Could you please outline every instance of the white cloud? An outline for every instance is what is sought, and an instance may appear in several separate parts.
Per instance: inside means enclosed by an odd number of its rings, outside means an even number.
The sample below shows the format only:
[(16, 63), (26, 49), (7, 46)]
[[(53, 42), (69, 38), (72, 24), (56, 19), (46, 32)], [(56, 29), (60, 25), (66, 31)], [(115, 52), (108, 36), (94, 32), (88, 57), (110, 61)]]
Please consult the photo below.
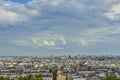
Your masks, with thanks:
[[(103, 48), (102, 42), (103, 44), (109, 48), (110, 47), (106, 45), (114, 44), (115, 45), (120, 40), (118, 36), (119, 36), (120, 32), (119, 23), (115, 21), (112, 22), (112, 20), (120, 19), (119, 18), (120, 11), (119, 6), (119, 0), (69, 0), (31, 0), (28, 4), (24, 4), (9, 2), (10, 3), (2, 2), (0, 0), (0, 24), (3, 23), (0, 27), (1, 41), (2, 44), (6, 44), (7, 43), (11, 46), (16, 46), (16, 48), (19, 46), (23, 46), (26, 48), (32, 49), (31, 50), (30, 54), (33, 50), (33, 53), (35, 52), (34, 50), (38, 50), (43, 51), (47, 53), (47, 49), (54, 49), (59, 50), (66, 49), (62, 51), (64, 52), (67, 51), (71, 53), (75, 51), (79, 52), (79, 51), (83, 49), (87, 46), (90, 49), (92, 46), (97, 49), (96, 46), (100, 46)], [(3, 25), (8, 23), (15, 24), (15, 25), (7, 25)], [(3, 45), (1, 45), (1, 47), (3, 46), (7, 47), (9, 46)], [(12, 41), (12, 44), (8, 42), (10, 41), (8, 40)], [(107, 20), (104, 18), (107, 18), (111, 20)], [(36, 36), (35, 33), (39, 33)], [(39, 52), (36, 51), (38, 54)], [(20, 53), (19, 50), (18, 53)], [(48, 33), (43, 33), (46, 32)], [(63, 35), (58, 35), (61, 34)], [(15, 36), (10, 36), (13, 35)], [(55, 52), (50, 52), (53, 53)]]
[(31, 18), (33, 16), (37, 16), (39, 14), (40, 15), (37, 10), (32, 9), (28, 8), (27, 7), (26, 5), (22, 4), (18, 4), (10, 2), (4, 2), (0, 1), (0, 6), (1, 4), (0, 11), (0, 23), (6, 24), (10, 23), (8, 24), (17, 24), (18, 22), (22, 22), (30, 20), (28, 19)]
[(64, 50), (66, 48), (57, 46), (52, 46), (50, 47), (45, 47), (45, 49), (46, 49), (49, 50), (47, 49), (52, 50)]
[(50, 35), (51, 34), (47, 35), (43, 34), (46, 35), (44, 37), (42, 36), (37, 37), (39, 36), (36, 37), (32, 37), (32, 40), (33, 44), (39, 47), (40, 46), (46, 46), (51, 47), (49, 46), (53, 47), (51, 46), (57, 46), (66, 45), (66, 40), (63, 36), (59, 35), (54, 35), (56, 34)]
[(111, 20), (115, 20), (120, 18), (120, 4), (114, 4), (110, 10), (108, 12), (104, 14), (107, 18)]
[(18, 46), (29, 46), (37, 48), (43, 47), (55, 49), (61, 49), (64, 48), (60, 46), (65, 46), (66, 44), (66, 40), (63, 36), (59, 35), (52, 34), (51, 36), (50, 34), (48, 35), (43, 34), (45, 35), (40, 34), (42, 35), (29, 37), (26, 39), (20, 39), (12, 41), (12, 43)]
[(82, 32), (82, 34), (80, 34), (78, 41), (77, 41), (79, 46), (86, 46), (95, 45), (101, 43), (114, 43), (118, 41), (119, 41), (120, 38), (117, 36), (120, 34), (120, 30), (119, 26), (117, 27), (118, 26), (114, 27), (109, 27), (105, 26), (107, 27), (102, 27), (89, 29)]
[(43, 42), (45, 46), (55, 46), (56, 45), (54, 41), (52, 41), (44, 40)]
[(49, 4), (53, 6), (57, 6), (61, 3), (65, 1), (63, 0), (50, 0), (52, 1), (48, 0), (42, 0), (44, 4)]
[(62, 36), (61, 35), (60, 39), (65, 46), (67, 43), (64, 37)]
[(25, 20), (26, 18), (25, 19), (24, 15), (10, 11), (4, 10), (5, 9), (0, 9), (0, 23), (14, 23)]
[(106, 27), (102, 27), (90, 29), (85, 32), (89, 33), (89, 35), (91, 35), (96, 36), (94, 35), (99, 36), (104, 36), (104, 35), (108, 36), (109, 35), (120, 34), (120, 27), (118, 26), (104, 26)]
[(11, 41), (13, 44), (21, 46), (32, 46), (30, 42), (26, 40), (17, 40), (15, 41)]
[(36, 9), (40, 11), (43, 11), (50, 12), (48, 11), (52, 12), (56, 11), (63, 10), (63, 9), (67, 11), (73, 11), (74, 10), (79, 11), (86, 7), (87, 6), (83, 3), (85, 2), (81, 0), (77, 1), (79, 0), (33, 0), (27, 4), (28, 6), (34, 8), (32, 9)]
[(78, 45), (82, 46), (86, 46), (88, 42), (87, 43), (86, 39), (80, 39), (80, 43), (79, 41), (80, 44)]
[(87, 37), (81, 38), (79, 39), (78, 46), (87, 46), (96, 45), (98, 43), (104, 42), (104, 40), (100, 38), (95, 37), (91, 36), (93, 37)]

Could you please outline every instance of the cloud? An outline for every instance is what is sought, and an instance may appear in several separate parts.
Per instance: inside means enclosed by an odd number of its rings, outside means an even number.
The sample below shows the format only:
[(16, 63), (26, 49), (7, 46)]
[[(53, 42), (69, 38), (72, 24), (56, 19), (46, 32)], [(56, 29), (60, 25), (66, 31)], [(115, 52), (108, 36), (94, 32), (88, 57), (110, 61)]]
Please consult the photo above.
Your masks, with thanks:
[[(1, 7), (0, 8), (0, 37), (1, 41), (0, 43), (0, 47), (5, 47), (4, 49), (8, 48), (8, 51), (4, 51), (4, 53), (14, 52), (15, 49), (17, 54), (21, 53), (21, 51), (23, 51), (22, 53), (26, 52), (26, 54), (33, 53), (37, 53), (35, 54), (42, 55), (38, 52), (45, 53), (54, 53), (52, 54), (61, 53), (72, 53), (94, 53), (94, 51), (99, 51), (99, 53), (103, 51), (108, 50), (108, 52), (115, 52), (113, 51), (119, 52), (119, 50), (120, 44), (118, 43), (120, 39), (119, 40), (120, 29), (119, 24), (120, 26), (119, 19), (119, 5), (120, 1), (118, 0), (98, 0), (100, 1), (92, 0), (32, 0), (29, 2), (24, 4), (11, 2), (1, 1), (0, 2)], [(11, 51), (10, 47), (16, 48)]]
[(0, 23), (14, 23), (25, 20), (25, 17), (21, 14), (10, 11), (2, 9), (0, 9)]
[(17, 39), (12, 41), (11, 40), (12, 44), (19, 46), (27, 46), (25, 47), (30, 46), (35, 48), (39, 48), (43, 47), (51, 49), (57, 49), (55, 50), (59, 49), (63, 49), (63, 48), (66, 44), (67, 43), (65, 38), (63, 36), (59, 35), (51, 34), (53, 35), (48, 34), (50, 35), (45, 34), (47, 35), (42, 36), (44, 35), (35, 36), (31, 36), (26, 39)]
[(61, 35), (60, 39), (65, 46), (67, 43), (64, 37), (62, 36)]
[(119, 36), (120, 32), (120, 28), (116, 26), (117, 27), (106, 27), (108, 26), (104, 27), (94, 28), (83, 31), (81, 35), (80, 34), (80, 38), (78, 42), (79, 42), (79, 46), (85, 46), (96, 45), (100, 43), (104, 43), (108, 44), (106, 43), (113, 44), (119, 40), (120, 38)]
[[(7, 14), (6, 13), (6, 17), (10, 17), (9, 19), (3, 18), (5, 19), (0, 22), (4, 23), (4, 20), (8, 21), (9, 23), (10, 21), (15, 24), (16, 22), (20, 22), (23, 21), (21, 22), (31, 23), (35, 20), (38, 20), (34, 23), (36, 24), (41, 23), (39, 22), (44, 20), (44, 19), (48, 20), (53, 21), (57, 18), (58, 20), (58, 18), (62, 18), (63, 19), (64, 17), (64, 20), (69, 18), (80, 19), (78, 18), (83, 19), (91, 19), (90, 16), (97, 15), (95, 16), (97, 17), (102, 16), (99, 14), (103, 14), (101, 12), (105, 10), (108, 10), (109, 5), (114, 4), (114, 3), (119, 1), (117, 0), (113, 0), (115, 1), (111, 0), (97, 1), (92, 0), (93, 3), (94, 1), (94, 5), (89, 4), (88, 5), (89, 1), (79, 0), (80, 1), (76, 0), (69, 0), (71, 1), (65, 0), (50, 0), (52, 1), (46, 0), (33, 0), (27, 3), (28, 4), (24, 4), (9, 2), (1, 1), (0, 3), (2, 4), (2, 13), (6, 12), (7, 13), (7, 12), (10, 14)], [(103, 15), (108, 16), (112, 18), (114, 16), (110, 15), (113, 13), (106, 13)], [(92, 15), (91, 12), (91, 11), (95, 11), (97, 12)], [(103, 4), (103, 6), (98, 6), (96, 5), (100, 5)], [(96, 11), (99, 9), (101, 11)], [(90, 13), (91, 14), (86, 14), (86, 13)], [(13, 21), (12, 19), (11, 17), (13, 17)], [(4, 10), (6, 11), (3, 12), (3, 10)], [(78, 15), (81, 14), (81, 16)], [(5, 15), (3, 15), (1, 16), (5, 16)], [(10, 15), (12, 16), (9, 16)]]
[(120, 3), (116, 4), (114, 4), (108, 12), (104, 14), (108, 19), (112, 20), (116, 20), (120, 18)]
[(13, 44), (21, 46), (32, 46), (31, 43), (25, 40), (15, 40), (17, 41), (12, 41)]
[[(46, 7), (42, 9), (48, 8), (49, 5), (50, 8), (54, 8), (54, 10), (57, 10), (55, 8), (64, 7), (65, 6), (69, 8), (73, 8), (72, 7), (81, 9), (82, 8), (84, 7), (84, 1), (80, 0), (81, 1), (73, 0), (70, 1), (66, 0), (50, 0), (52, 1), (46, 0), (33, 0), (27, 4), (29, 5), (27, 6), (31, 6), (35, 8), (36, 8), (40, 6), (41, 7), (43, 6)], [(37, 5), (34, 5), (35, 4)]]
[(85, 46), (89, 44), (87, 43), (86, 39), (80, 39), (80, 43), (79, 41), (80, 45), (79, 43), (80, 46)]
[(50, 41), (47, 40), (43, 41), (44, 45), (47, 46), (55, 46), (56, 45), (54, 41)]
[(35, 10), (30, 9), (25, 6), (27, 5), (15, 3), (9, 2), (0, 1), (1, 6), (0, 9), (0, 23), (3, 24), (15, 24), (28, 21), (29, 18), (33, 16), (37, 16), (38, 14), (39, 13)]
[(38, 37), (34, 37), (33, 39), (32, 37), (32, 41), (33, 43), (31, 44), (37, 47), (45, 46), (50, 47), (56, 46), (56, 44), (54, 40), (48, 39), (42, 39)]
[(33, 44), (39, 47), (40, 46), (45, 46), (52, 47), (57, 46), (66, 45), (66, 41), (64, 37), (60, 35), (51, 34), (53, 35), (48, 34), (50, 35), (43, 36), (45, 37), (41, 36), (37, 37), (32, 37), (32, 40)]

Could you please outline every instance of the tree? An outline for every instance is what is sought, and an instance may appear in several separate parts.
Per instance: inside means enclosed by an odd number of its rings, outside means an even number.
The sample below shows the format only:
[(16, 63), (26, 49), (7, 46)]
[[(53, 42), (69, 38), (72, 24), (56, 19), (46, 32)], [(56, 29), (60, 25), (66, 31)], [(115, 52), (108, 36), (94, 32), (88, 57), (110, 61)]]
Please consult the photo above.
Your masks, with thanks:
[(53, 74), (53, 80), (57, 80), (57, 72), (59, 71), (52, 69), (54, 70), (50, 69), (49, 72)]
[(120, 78), (119, 78), (115, 75), (111, 75), (105, 78), (107, 79), (104, 80), (120, 80)]
[(41, 74), (37, 75), (33, 75), (29, 74), (28, 76), (22, 77), (22, 76), (17, 80), (43, 80), (43, 76)]
[(1, 76), (0, 79), (1, 80), (12, 80), (14, 79), (9, 79), (11, 78)]

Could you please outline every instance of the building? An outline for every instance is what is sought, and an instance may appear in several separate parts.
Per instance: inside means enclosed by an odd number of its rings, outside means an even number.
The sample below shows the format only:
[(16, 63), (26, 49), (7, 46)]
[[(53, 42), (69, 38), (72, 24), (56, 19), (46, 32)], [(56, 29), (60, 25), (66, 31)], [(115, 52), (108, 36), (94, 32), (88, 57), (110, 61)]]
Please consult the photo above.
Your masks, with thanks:
[(57, 79), (58, 80), (72, 80), (72, 75), (70, 74), (58, 74)]

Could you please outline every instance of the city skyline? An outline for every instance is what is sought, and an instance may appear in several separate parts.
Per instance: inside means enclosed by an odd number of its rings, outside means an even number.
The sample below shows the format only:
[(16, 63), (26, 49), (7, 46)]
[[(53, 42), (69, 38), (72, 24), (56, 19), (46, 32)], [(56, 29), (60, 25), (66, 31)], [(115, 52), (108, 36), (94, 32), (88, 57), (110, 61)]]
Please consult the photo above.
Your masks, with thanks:
[(55, 55), (62, 55), (67, 54), (74, 55), (81, 54), (94, 55), (94, 54), (98, 55), (102, 55), (106, 54), (111, 55), (119, 55), (120, 53), (120, 42), (119, 44), (120, 36), (120, 28), (119, 24), (120, 18), (120, 1), (118, 0), (65, 0), (1, 0), (0, 3), (0, 56), (23, 56), (32, 55), (39, 56), (44, 55), (42, 56)]

